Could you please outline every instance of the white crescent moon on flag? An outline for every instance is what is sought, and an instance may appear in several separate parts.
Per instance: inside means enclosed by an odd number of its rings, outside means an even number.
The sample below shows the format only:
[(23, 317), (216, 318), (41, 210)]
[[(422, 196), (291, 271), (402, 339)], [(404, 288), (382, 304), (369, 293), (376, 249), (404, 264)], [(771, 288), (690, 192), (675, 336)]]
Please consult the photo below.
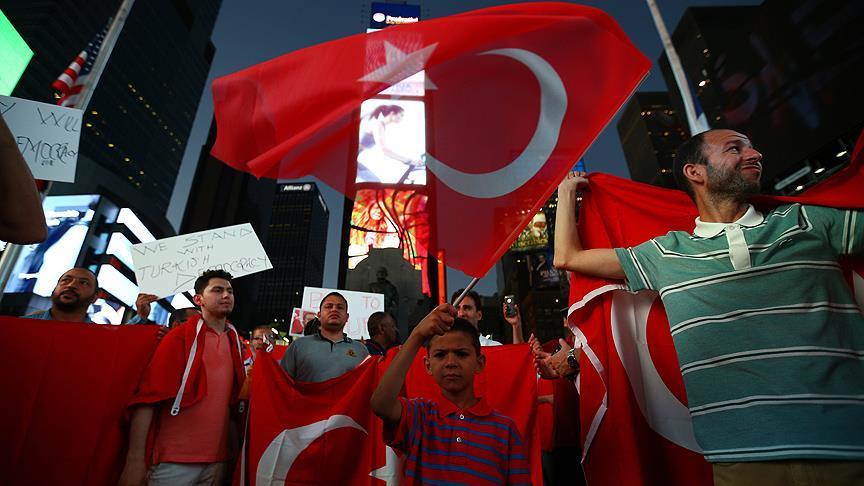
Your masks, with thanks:
[(345, 415), (333, 415), (327, 419), (304, 426), (285, 430), (276, 436), (266, 448), (259, 461), (256, 473), (256, 484), (272, 486), (284, 485), (286, 477), (297, 457), (314, 441), (328, 432), (339, 428), (348, 427), (362, 431), (365, 435), (366, 430), (351, 418)]
[(468, 173), (453, 168), (428, 153), (424, 155), (425, 164), (439, 180), (455, 191), (467, 196), (482, 199), (496, 198), (511, 193), (525, 184), (542, 168), (551, 155), (557, 144), (568, 101), (564, 85), (560, 77), (551, 65), (537, 54), (523, 49), (507, 48), (485, 51), (479, 55), (498, 55), (508, 57), (521, 62), (533, 73), (540, 85), (540, 112), (537, 127), (525, 150), (509, 164), (494, 171), (483, 173)]
[(641, 292), (634, 294), (622, 291), (616, 291), (613, 296), (611, 313), (613, 338), (618, 355), (624, 367), (641, 412), (651, 429), (675, 444), (701, 454), (701, 448), (696, 441), (688, 408), (671, 392), (661, 378), (651, 357), (647, 340), (647, 330), (648, 316), (653, 303), (658, 296), (656, 292)]

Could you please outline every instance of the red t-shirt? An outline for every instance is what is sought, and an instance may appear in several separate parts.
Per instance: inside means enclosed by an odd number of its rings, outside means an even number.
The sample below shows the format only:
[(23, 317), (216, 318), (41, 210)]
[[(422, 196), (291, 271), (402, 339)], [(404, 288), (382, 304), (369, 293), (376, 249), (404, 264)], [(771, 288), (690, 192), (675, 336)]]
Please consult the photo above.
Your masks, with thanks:
[(200, 402), (182, 409), (177, 416), (170, 416), (170, 406), (162, 406), (156, 435), (154, 453), (154, 465), (162, 462), (197, 463), (209, 463), (226, 461), (228, 454), (228, 440), (229, 408), (234, 377), (231, 346), (237, 346), (229, 337), (228, 331), (218, 333), (205, 325), (207, 335), (204, 341), (203, 364), (206, 377), (206, 394)]

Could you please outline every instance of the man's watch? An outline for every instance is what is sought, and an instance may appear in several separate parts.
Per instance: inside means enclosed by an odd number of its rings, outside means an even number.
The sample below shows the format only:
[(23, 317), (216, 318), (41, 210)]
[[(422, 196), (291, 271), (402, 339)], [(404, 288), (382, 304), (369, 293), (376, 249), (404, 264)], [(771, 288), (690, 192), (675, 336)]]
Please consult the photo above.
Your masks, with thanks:
[(575, 355), (576, 348), (571, 348), (567, 354), (567, 362), (570, 368), (574, 370), (574, 374), (579, 372), (579, 366), (578, 361)]

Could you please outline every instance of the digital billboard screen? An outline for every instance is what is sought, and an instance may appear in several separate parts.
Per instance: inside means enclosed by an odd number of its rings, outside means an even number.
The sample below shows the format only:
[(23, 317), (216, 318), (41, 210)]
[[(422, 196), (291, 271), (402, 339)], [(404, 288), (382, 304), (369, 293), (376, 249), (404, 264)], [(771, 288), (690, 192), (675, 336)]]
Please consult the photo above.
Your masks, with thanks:
[(519, 251), (541, 249), (548, 247), (549, 239), (547, 228), (547, 222), (545, 213), (542, 210), (537, 212), (527, 226), (519, 235), (511, 246), (511, 250)]
[(370, 7), (370, 20), (369, 27), (372, 29), (381, 29), (392, 25), (396, 25), (419, 22), (421, 11), (420, 5), (399, 4), (378, 2), (372, 2)]
[(48, 231), (47, 237), (43, 242), (23, 247), (5, 289), (6, 293), (28, 292), (45, 297), (50, 296), (60, 276), (75, 265), (94, 215), (94, 211), (100, 199), (99, 195), (74, 195), (72, 196), (50, 196), (45, 198), (43, 205)]
[(428, 213), (426, 209), (427, 197), (412, 190), (380, 189), (362, 189), (357, 192), (351, 216), (351, 222), (349, 234), (348, 265), (351, 270), (360, 262), (367, 257), (370, 248), (402, 248), (404, 258), (418, 270), (424, 270), (427, 264), (429, 233)]
[(423, 101), (371, 99), (364, 102), (361, 106), (361, 112), (358, 153), (357, 159), (358, 165), (356, 182), (407, 185), (426, 185), (426, 171), (422, 156), (426, 150), (425, 121), (425, 107)]
[(0, 95), (9, 96), (19, 80), (33, 55), (33, 52), (11, 23), (4, 14), (0, 10)]

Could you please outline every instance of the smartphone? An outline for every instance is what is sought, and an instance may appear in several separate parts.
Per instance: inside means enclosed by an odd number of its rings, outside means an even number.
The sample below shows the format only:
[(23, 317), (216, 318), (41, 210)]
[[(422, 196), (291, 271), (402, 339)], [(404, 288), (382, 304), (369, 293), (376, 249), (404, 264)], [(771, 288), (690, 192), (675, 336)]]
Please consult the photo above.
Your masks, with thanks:
[(516, 316), (517, 312), (515, 306), (515, 295), (508, 295), (504, 297), (505, 311), (505, 316), (512, 317)]

